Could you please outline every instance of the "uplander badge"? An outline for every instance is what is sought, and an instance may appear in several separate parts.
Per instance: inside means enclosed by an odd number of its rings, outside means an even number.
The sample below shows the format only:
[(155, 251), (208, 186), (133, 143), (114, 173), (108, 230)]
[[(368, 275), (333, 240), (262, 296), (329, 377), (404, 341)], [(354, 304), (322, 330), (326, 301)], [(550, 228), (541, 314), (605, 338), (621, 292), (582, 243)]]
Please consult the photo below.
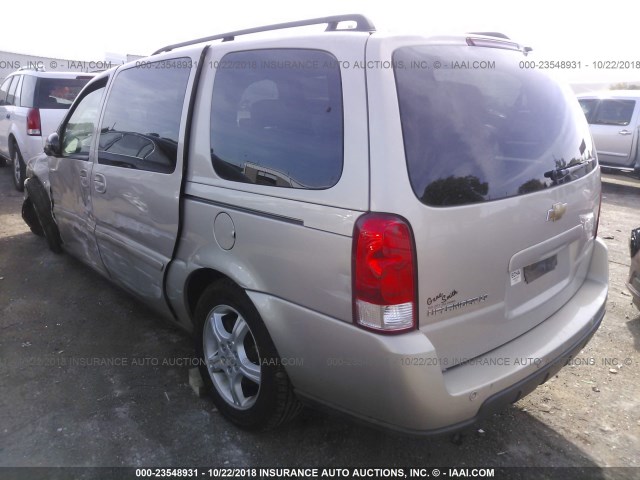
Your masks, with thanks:
[(429, 308), (427, 308), (427, 317), (449, 312), (462, 309), (466, 307), (470, 306), (487, 301), (488, 295), (484, 294), (479, 296), (460, 301), (455, 301), (448, 303)]

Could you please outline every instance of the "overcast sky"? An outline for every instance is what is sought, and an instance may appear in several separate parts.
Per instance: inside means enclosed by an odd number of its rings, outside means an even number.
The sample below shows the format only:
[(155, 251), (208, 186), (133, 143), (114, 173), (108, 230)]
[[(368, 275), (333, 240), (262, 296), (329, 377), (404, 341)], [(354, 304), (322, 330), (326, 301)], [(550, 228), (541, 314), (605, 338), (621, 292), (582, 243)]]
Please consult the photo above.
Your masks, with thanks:
[[(617, 60), (640, 61), (640, 46), (637, 40), (639, 4), (631, 0), (601, 1), (543, 0), (513, 1), (495, 0), (421, 1), (389, 0), (382, 2), (358, 0), (278, 1), (238, 0), (234, 2), (222, 2), (187, 0), (156, 1), (116, 0), (93, 2), (86, 0), (43, 1), (29, 0), (5, 5), (0, 30), (0, 50), (44, 56), (93, 61), (104, 60), (107, 53), (146, 55), (164, 45), (241, 28), (341, 13), (365, 13), (381, 31), (417, 31), (427, 33), (453, 33), (473, 31), (500, 31), (522, 44), (533, 47), (533, 60), (575, 60), (589, 65), (598, 60)], [(640, 80), (640, 68), (594, 73), (592, 66), (565, 73), (569, 80)]]

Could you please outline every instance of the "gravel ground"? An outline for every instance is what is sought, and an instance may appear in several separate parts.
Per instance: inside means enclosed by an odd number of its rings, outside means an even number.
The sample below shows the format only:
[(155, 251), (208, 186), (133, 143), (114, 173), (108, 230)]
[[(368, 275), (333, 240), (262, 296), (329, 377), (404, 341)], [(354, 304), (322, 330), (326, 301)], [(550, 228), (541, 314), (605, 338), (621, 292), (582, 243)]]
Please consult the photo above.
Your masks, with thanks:
[[(607, 313), (599, 331), (575, 361), (529, 396), (454, 438), (407, 438), (373, 430), (324, 413), (306, 410), (298, 420), (278, 431), (255, 435), (237, 429), (220, 417), (209, 400), (197, 397), (188, 384), (188, 365), (179, 360), (192, 357), (190, 338), (159, 320), (154, 313), (69, 256), (49, 253), (43, 240), (31, 234), (19, 215), (22, 198), (11, 186), (10, 169), (0, 167), (0, 467), (108, 466), (349, 467), (575, 467), (562, 472), (562, 478), (640, 478), (640, 468), (604, 468), (609, 467), (640, 467), (640, 313), (634, 308), (624, 284), (629, 268), (628, 238), (631, 228), (640, 226), (640, 182), (626, 177), (605, 175), (599, 236), (605, 239), (610, 251), (610, 293)], [(94, 357), (122, 359), (127, 365), (84, 365), (71, 360)], [(104, 472), (89, 473), (87, 478), (104, 478)], [(520, 469), (510, 474), (527, 476)]]

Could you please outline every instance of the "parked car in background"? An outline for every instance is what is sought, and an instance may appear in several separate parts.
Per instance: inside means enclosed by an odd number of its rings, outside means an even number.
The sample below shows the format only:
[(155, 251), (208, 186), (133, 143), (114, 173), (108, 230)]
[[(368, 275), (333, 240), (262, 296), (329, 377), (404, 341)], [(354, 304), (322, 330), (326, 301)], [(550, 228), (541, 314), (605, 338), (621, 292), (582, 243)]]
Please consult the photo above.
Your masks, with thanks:
[[(226, 33), (166, 47), (149, 57), (97, 75), (83, 90), (38, 159), (49, 173), (41, 178), (37, 165), (26, 183), (25, 220), (55, 247), (75, 256), (194, 334), (201, 374), (220, 412), (240, 426), (262, 430), (292, 419), (302, 403), (331, 408), (376, 425), (415, 434), (437, 434), (460, 429), (526, 395), (555, 374), (595, 333), (604, 317), (608, 286), (607, 248), (597, 234), (601, 193), (600, 172), (587, 123), (572, 92), (545, 72), (519, 68), (529, 49), (503, 37), (474, 34), (441, 37), (378, 34), (368, 18), (351, 14)], [(327, 32), (277, 35), (273, 30), (319, 24), (326, 25)], [(251, 36), (258, 31), (273, 31), (269, 37)]]
[(48, 135), (56, 130), (63, 117), (77, 95), (94, 74), (57, 72), (48, 72), (37, 70), (20, 70), (8, 76), (0, 86), (0, 160), (13, 166), (14, 172), (14, 183), (17, 190), (22, 191), (25, 178), (25, 161), (43, 151), (44, 143)]
[(633, 172), (640, 177), (640, 151), (639, 147), (640, 125), (640, 91), (632, 90), (623, 90), (619, 91), (609, 91), (593, 94), (584, 94), (578, 95), (579, 102), (589, 124), (600, 164), (604, 167)]
[(630, 243), (631, 266), (630, 267), (629, 279), (627, 283), (628, 288), (632, 294), (634, 303), (639, 310), (640, 308), (640, 227), (635, 229), (631, 232)]

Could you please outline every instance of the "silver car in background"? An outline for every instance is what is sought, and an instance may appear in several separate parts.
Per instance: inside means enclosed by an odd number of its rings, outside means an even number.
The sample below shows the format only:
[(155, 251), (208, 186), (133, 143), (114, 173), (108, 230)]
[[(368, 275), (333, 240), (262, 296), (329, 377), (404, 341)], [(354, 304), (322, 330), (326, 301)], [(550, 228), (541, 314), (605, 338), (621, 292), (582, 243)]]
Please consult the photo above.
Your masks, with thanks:
[(579, 102), (588, 121), (598, 155), (599, 162), (604, 167), (625, 171), (633, 172), (640, 177), (640, 91), (632, 90), (614, 91), (578, 95)]

